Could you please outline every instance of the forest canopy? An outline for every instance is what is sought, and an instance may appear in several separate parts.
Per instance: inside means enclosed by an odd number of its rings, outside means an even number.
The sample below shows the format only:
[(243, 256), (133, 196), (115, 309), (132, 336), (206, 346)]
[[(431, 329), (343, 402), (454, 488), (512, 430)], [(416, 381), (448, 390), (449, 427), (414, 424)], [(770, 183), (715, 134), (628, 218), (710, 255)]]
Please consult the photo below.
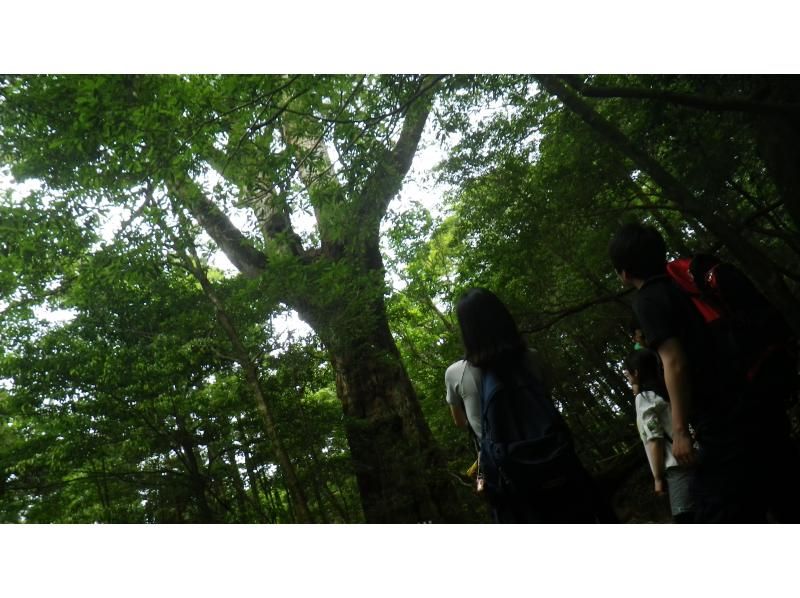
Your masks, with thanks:
[[(0, 209), (0, 522), (484, 522), (489, 516), (463, 474), (475, 457), (470, 442), (453, 424), (444, 399), (444, 370), (463, 354), (452, 307), (465, 289), (480, 285), (498, 293), (549, 367), (554, 399), (571, 428), (583, 463), (612, 495), (646, 466), (634, 423), (633, 402), (619, 363), (630, 349), (631, 294), (622, 287), (607, 257), (608, 240), (621, 223), (635, 220), (654, 225), (665, 236), (671, 257), (709, 251), (739, 266), (779, 311), (796, 335), (800, 328), (800, 77), (768, 75), (0, 75), (0, 167), (5, 184)], [(652, 503), (616, 505), (626, 520), (653, 520)], [(290, 312), (308, 327), (287, 332), (279, 323)], [(415, 172), (432, 199), (407, 192)], [(432, 150), (440, 157), (430, 170), (419, 165), (420, 154)]]

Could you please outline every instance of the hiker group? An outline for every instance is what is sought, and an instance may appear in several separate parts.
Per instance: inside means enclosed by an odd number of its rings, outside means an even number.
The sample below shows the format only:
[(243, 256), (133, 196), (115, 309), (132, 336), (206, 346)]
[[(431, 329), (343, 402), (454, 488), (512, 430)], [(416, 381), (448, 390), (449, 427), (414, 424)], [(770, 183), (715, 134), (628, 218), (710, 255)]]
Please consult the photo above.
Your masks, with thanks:
[[(781, 315), (736, 267), (705, 254), (668, 262), (665, 241), (655, 228), (635, 222), (620, 228), (609, 243), (609, 260), (623, 284), (636, 288), (634, 302), (633, 352), (624, 360), (624, 373), (630, 384), (636, 408), (636, 423), (650, 465), (656, 494), (668, 494), (674, 523), (797, 522), (800, 518), (800, 465), (785, 405), (797, 390), (797, 342)], [(615, 522), (616, 516), (575, 453), (569, 429), (551, 400), (548, 370), (536, 351), (528, 348), (506, 306), (487, 289), (471, 289), (459, 301), (456, 309), (465, 355), (445, 371), (446, 395), (455, 423), (472, 431), (478, 448), (475, 488), (487, 498), (496, 522), (522, 523), (575, 522)]]

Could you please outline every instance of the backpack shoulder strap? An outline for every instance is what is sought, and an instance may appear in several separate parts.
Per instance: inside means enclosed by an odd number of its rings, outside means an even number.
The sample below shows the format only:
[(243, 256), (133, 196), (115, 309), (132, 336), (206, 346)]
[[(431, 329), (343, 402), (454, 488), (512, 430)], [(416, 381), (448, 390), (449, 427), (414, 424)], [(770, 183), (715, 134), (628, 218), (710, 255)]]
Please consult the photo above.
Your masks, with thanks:
[(479, 387), (482, 418), (485, 420), (489, 405), (496, 393), (496, 388), (499, 383), (496, 374), (490, 370), (481, 370), (481, 383)]

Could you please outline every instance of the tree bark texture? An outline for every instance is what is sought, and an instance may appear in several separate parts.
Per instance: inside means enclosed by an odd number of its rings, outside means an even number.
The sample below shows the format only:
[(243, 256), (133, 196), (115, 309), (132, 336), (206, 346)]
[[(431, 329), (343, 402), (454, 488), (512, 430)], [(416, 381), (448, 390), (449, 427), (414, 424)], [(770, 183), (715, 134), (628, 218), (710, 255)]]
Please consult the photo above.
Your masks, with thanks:
[(416, 396), (389, 328), (382, 296), (369, 301), (356, 336), (353, 330), (327, 326), (324, 321), (331, 319), (319, 314), (312, 319), (320, 321), (315, 327), (329, 350), (336, 374), (337, 393), (342, 403), (351, 457), (366, 521), (372, 523), (398, 523), (459, 521), (462, 517), (453, 488), (448, 479), (444, 460), (425, 421)]

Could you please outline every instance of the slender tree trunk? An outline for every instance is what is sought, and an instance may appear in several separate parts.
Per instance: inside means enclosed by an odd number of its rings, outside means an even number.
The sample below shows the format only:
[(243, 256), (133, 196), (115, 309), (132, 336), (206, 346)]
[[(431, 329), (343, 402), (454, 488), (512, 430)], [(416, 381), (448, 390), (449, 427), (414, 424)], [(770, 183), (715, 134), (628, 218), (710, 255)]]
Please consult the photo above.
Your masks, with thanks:
[(232, 446), (228, 451), (228, 456), (229, 462), (228, 467), (235, 490), (240, 522), (245, 522), (250, 520), (250, 516), (246, 491), (244, 487), (244, 482), (237, 462), (235, 449)]
[(272, 485), (267, 481), (265, 476), (262, 473), (259, 477), (261, 488), (269, 507), (268, 512), (269, 520), (272, 524), (278, 521), (279, 515), (283, 510), (277, 503), (273, 494)]
[(200, 523), (216, 523), (216, 517), (207, 499), (206, 493), (207, 479), (200, 470), (199, 465), (195, 451), (195, 446), (188, 431), (185, 428), (182, 418), (177, 416), (178, 432), (185, 463), (187, 467), (188, 478), (188, 482), (191, 494), (197, 504), (199, 515)]
[(344, 505), (344, 500), (341, 505), (335, 494), (331, 490), (326, 480), (322, 480), (320, 483), (322, 489), (327, 497), (329, 502), (339, 516), (342, 523), (349, 523), (350, 519), (349, 515)]
[(278, 473), (281, 478), (282, 484), (284, 489), (286, 490), (287, 498), (286, 504), (287, 508), (288, 522), (291, 523), (299, 522), (297, 516), (295, 508), (295, 501), (291, 500), (291, 496), (287, 486), (285, 478), (281, 474), (280, 469)]
[[(572, 340), (581, 348), (583, 353), (593, 367), (600, 375), (595, 376), (595, 380), (605, 387), (610, 400), (619, 407), (625, 417), (632, 421), (635, 420), (635, 407), (632, 399), (627, 401), (625, 399), (630, 397), (630, 392), (626, 384), (622, 382), (622, 376), (613, 369), (608, 363), (604, 355), (599, 352), (596, 347), (590, 346), (586, 343), (582, 337), (576, 337)], [(613, 395), (619, 399), (617, 400), (610, 399)], [(602, 411), (609, 411), (606, 408)]]
[(106, 479), (105, 462), (101, 457), (101, 466), (100, 475), (95, 474), (95, 484), (101, 504), (103, 508), (105, 523), (113, 523), (113, 519), (110, 510), (110, 505), (109, 496)]
[(247, 449), (243, 448), (248, 479), (248, 483), (250, 488), (251, 501), (257, 514), (262, 522), (268, 521), (268, 517), (263, 508), (259, 486), (258, 480), (252, 462), (252, 457)]
[(347, 499), (348, 493), (347, 488), (343, 485), (341, 477), (335, 469), (332, 475), (335, 488), (338, 491), (334, 495), (338, 494), (341, 499), (342, 507), (347, 514), (346, 521), (352, 521), (355, 519), (361, 520), (362, 515), (361, 511), (357, 512), (358, 506), (352, 506)]
[(273, 447), (290, 496), (290, 502), (298, 521), (302, 523), (313, 522), (306, 495), (277, 430), (277, 425), (262, 387), (257, 365), (252, 360), (222, 302), (214, 291), (203, 269), (196, 267), (192, 270), (210, 301), (214, 305), (218, 321), (228, 337), (233, 349), (234, 356), (244, 371), (246, 381), (254, 396), (258, 410), (264, 423), (266, 433)]
[(596, 434), (588, 428), (583, 419), (588, 415), (587, 409), (580, 409), (568, 408), (567, 412), (571, 414), (567, 420), (569, 426), (575, 438), (577, 439), (576, 446), (582, 454), (591, 453), (592, 459), (589, 459), (590, 463), (598, 455)]
[(325, 502), (320, 489), (320, 482), (315, 472), (312, 472), (311, 476), (312, 486), (314, 497), (318, 506), (319, 517), (322, 523), (330, 523), (330, 519), (328, 516)]

